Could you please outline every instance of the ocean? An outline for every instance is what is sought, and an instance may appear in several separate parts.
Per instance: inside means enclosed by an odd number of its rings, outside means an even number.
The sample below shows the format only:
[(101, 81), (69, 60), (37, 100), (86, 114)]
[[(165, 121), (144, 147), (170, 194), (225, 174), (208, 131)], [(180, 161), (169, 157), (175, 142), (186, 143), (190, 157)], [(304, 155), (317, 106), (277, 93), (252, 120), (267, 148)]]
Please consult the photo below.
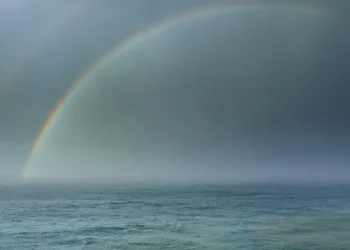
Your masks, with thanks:
[(129, 186), (106, 184), (49, 184), (23, 183), (21, 184), (0, 184), (0, 249), (46, 249), (210, 249), (238, 249), (245, 250), (256, 249), (311, 250), (350, 249), (350, 186), (293, 186), (271, 185), (213, 185), (171, 186), (161, 185)]

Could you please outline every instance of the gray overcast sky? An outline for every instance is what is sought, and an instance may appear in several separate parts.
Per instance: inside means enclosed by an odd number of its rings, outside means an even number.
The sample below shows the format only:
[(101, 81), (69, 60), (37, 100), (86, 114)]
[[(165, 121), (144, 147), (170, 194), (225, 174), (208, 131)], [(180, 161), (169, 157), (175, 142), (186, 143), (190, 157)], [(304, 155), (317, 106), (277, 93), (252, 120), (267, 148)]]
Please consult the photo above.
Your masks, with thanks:
[[(129, 48), (103, 69), (66, 110), (62, 118), (51, 131), (35, 159), (31, 174), (38, 177), (104, 177), (148, 179), (169, 178), (206, 180), (211, 178), (230, 180), (287, 178), (316, 180), (345, 178), (350, 175), (349, 160), (350, 139), (349, 98), (350, 92), (349, 51), (350, 37), (346, 10), (347, 1), (309, 1), (325, 11), (322, 17), (295, 11), (252, 11), (244, 10), (202, 18), (184, 23)], [(78, 76), (113, 46), (137, 32), (185, 11), (214, 4), (210, 1), (37, 1), (2, 1), (0, 11), (0, 75), (0, 174), (18, 175), (25, 165), (28, 152), (50, 112)], [(239, 3), (243, 1), (219, 1), (223, 3)], [(269, 5), (275, 1), (264, 1)]]

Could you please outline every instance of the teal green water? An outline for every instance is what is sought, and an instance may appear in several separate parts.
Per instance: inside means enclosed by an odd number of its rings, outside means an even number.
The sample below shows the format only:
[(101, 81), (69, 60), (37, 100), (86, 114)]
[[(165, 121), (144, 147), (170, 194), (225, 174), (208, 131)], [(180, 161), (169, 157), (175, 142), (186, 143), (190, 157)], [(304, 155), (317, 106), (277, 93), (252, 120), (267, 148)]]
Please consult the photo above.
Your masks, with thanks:
[(180, 187), (125, 187), (109, 185), (88, 186), (78, 185), (39, 185), (33, 184), (7, 185), (1, 184), (0, 189), (0, 249), (158, 249), (308, 249), (350, 249), (350, 186), (314, 187), (250, 186), (202, 186)]

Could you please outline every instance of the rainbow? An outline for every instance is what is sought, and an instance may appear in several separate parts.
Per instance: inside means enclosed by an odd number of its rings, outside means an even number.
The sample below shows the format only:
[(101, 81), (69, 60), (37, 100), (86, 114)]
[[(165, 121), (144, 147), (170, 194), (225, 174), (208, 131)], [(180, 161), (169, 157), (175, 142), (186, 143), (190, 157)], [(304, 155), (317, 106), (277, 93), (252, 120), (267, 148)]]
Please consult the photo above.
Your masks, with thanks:
[(119, 56), (122, 51), (137, 44), (150, 37), (163, 32), (188, 21), (204, 17), (208, 17), (217, 14), (225, 12), (232, 12), (246, 9), (249, 10), (259, 10), (263, 9), (272, 10), (279, 10), (283, 9), (298, 12), (304, 12), (313, 15), (320, 15), (324, 14), (323, 9), (313, 5), (281, 4), (274, 5), (258, 4), (251, 5), (247, 4), (238, 4), (236, 5), (219, 5), (193, 10), (166, 20), (147, 29), (140, 31), (109, 50), (104, 56), (94, 63), (72, 84), (70, 88), (60, 101), (56, 104), (42, 128), (30, 151), (26, 165), (22, 172), (22, 177), (27, 177), (28, 170), (31, 168), (33, 160), (44, 143), (47, 135), (57, 122), (67, 108), (70, 101), (80, 93), (90, 80), (94, 77), (96, 73), (110, 63), (114, 58)]

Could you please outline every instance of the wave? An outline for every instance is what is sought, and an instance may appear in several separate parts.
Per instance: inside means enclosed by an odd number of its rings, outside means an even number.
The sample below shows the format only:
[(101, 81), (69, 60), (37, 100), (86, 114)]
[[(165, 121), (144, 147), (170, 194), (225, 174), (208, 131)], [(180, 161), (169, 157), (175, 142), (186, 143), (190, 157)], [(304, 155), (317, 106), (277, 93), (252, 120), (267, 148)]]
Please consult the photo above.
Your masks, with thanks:
[(126, 227), (114, 226), (95, 226), (97, 227), (92, 227), (86, 228), (79, 230), (79, 234), (90, 234), (105, 233), (110, 234), (108, 233), (113, 233), (126, 230), (127, 229)]

